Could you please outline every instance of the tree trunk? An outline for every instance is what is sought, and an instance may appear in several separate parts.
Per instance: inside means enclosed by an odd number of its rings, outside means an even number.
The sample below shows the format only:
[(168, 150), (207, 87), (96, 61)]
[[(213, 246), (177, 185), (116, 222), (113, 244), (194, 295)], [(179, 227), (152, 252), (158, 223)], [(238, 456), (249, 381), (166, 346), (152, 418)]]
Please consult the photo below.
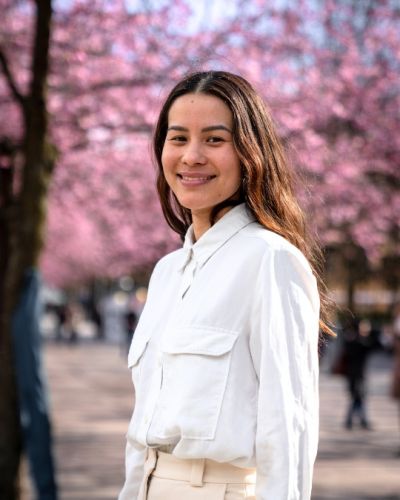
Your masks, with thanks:
[(344, 265), (345, 269), (346, 283), (346, 305), (347, 309), (354, 313), (354, 306), (355, 308), (354, 299), (355, 291), (357, 280), (357, 262), (356, 249), (352, 243), (348, 243), (343, 249)]
[(51, 15), (51, 0), (36, 0), (36, 21), (33, 46), (31, 83), (28, 95), (24, 96), (19, 93), (8, 67), (4, 53), (2, 53), (2, 67), (12, 93), (22, 108), (24, 120), (24, 134), (21, 153), (22, 175), (22, 183), (20, 193), (13, 194), (5, 176), (3, 174), (0, 227), (2, 246), (0, 262), (1, 279), (0, 290), (0, 426), (3, 430), (0, 435), (0, 499), (5, 500), (14, 500), (18, 498), (18, 473), (21, 451), (20, 421), (17, 400), (16, 381), (12, 347), (11, 326), (13, 314), (21, 293), (22, 278), (27, 270), (38, 265), (38, 261), (43, 242), (48, 187), (55, 158), (54, 150), (47, 141), (46, 82), (48, 76)]
[(364, 250), (360, 247), (352, 242), (349, 236), (348, 243), (342, 248), (343, 261), (346, 272), (347, 307), (351, 312), (355, 313), (356, 304), (355, 303), (355, 299), (356, 285), (364, 280), (369, 272), (367, 259)]
[(348, 269), (347, 284), (346, 282), (347, 288), (347, 307), (350, 311), (354, 312), (354, 308), (355, 304), (354, 305), (355, 285), (356, 285), (350, 266)]
[[(5, 285), (9, 258), (12, 253), (10, 231), (11, 221), (15, 214), (12, 191), (13, 179), (13, 163), (11, 158), (9, 163), (0, 166), (0, 292), (0, 415), (0, 427), (2, 431), (0, 435), (0, 498), (13, 498), (18, 495), (18, 473), (21, 448), (21, 442), (18, 421), (18, 407), (16, 387), (13, 365), (10, 330), (9, 326), (10, 318), (6, 314), (4, 305), (7, 292)], [(11, 157), (12, 155), (8, 148), (4, 148), (6, 153)]]

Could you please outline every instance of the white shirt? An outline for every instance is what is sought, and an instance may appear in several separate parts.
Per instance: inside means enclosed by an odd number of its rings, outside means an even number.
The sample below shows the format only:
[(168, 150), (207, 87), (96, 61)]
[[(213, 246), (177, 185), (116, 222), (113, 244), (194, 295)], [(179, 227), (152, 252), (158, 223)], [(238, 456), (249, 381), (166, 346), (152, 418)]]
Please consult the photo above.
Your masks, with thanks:
[(174, 456), (184, 459), (206, 458), (243, 467), (255, 467), (257, 475), (256, 500), (310, 500), (312, 472), (317, 450), (318, 434), (318, 340), (319, 298), (315, 278), (304, 255), (287, 240), (256, 223), (243, 204), (230, 210), (196, 242), (192, 243), (193, 229), (189, 228), (183, 248), (162, 258), (155, 268), (150, 281), (147, 302), (134, 335), (128, 357), (136, 395), (136, 404), (127, 434), (126, 467), (126, 481), (118, 500), (132, 500), (137, 498), (147, 446), (169, 445)]

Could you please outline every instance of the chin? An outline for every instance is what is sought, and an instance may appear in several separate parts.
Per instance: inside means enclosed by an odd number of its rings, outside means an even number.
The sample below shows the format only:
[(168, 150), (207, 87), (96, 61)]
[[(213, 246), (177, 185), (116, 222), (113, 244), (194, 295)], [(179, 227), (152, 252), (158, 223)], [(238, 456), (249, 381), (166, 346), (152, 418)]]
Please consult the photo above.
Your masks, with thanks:
[(185, 208), (191, 211), (201, 211), (210, 210), (208, 206), (206, 204), (197, 202), (193, 200), (189, 200), (186, 198), (182, 198), (184, 199), (178, 199), (180, 205)]

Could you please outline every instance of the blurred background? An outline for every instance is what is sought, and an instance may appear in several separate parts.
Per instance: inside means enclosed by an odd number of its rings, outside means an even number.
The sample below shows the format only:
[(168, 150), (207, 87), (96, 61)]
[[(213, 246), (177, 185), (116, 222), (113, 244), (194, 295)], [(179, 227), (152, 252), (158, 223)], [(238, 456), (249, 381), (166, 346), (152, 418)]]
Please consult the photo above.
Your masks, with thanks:
[(330, 296), (337, 306), (333, 322), (337, 337), (321, 343), (321, 444), (315, 472), (313, 500), (400, 500), (400, 97), (400, 4), (398, 0), (130, 0), (0, 0), (0, 499), (115, 499), (123, 481), (124, 437), (133, 406), (133, 393), (125, 355), (145, 301), (149, 276), (156, 260), (181, 244), (164, 222), (155, 191), (155, 175), (150, 146), (152, 128), (162, 101), (172, 86), (185, 74), (193, 70), (226, 69), (248, 78), (268, 102), (293, 164), (305, 182), (298, 194), (324, 250), (324, 273)]

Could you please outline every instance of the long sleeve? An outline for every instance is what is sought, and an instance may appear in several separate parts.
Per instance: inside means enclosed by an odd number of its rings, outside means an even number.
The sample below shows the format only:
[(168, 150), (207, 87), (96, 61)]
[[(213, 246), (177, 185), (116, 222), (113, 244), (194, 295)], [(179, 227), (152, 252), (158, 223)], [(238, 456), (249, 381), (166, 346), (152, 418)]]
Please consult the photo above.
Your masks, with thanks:
[(135, 441), (133, 441), (128, 435), (127, 440), (125, 458), (125, 482), (117, 500), (136, 500), (138, 495), (139, 489), (144, 472), (144, 468), (143, 468), (146, 456), (146, 447)]
[(306, 260), (301, 253), (294, 250), (279, 249), (267, 254), (260, 269), (256, 301), (254, 305), (251, 339), (251, 347), (259, 382), (256, 440), (257, 485), (256, 500), (309, 500), (311, 495), (313, 465), (316, 457), (318, 438), (318, 335), (319, 301), (316, 281)]

